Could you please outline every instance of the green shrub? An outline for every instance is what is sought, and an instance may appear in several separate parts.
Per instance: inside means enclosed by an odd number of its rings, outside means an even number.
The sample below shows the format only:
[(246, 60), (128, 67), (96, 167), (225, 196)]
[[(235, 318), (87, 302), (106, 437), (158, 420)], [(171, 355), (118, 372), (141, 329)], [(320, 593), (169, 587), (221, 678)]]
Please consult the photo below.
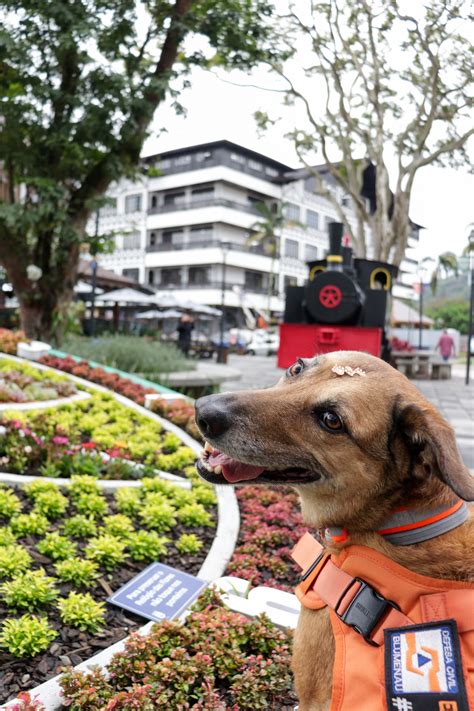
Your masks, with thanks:
[(36, 500), (37, 496), (41, 494), (50, 492), (55, 493), (60, 493), (60, 488), (57, 484), (39, 479), (36, 479), (28, 483), (23, 486), (23, 490), (25, 494), (29, 499)]
[(28, 514), (19, 514), (11, 519), (10, 524), (12, 531), (21, 537), (29, 535), (43, 535), (47, 530), (49, 526), (49, 521), (44, 515), (34, 511)]
[(134, 529), (132, 520), (126, 515), (119, 513), (120, 514), (111, 515), (103, 518), (102, 523), (104, 532), (112, 535), (118, 538), (127, 538)]
[(60, 460), (53, 460), (44, 463), (39, 469), (40, 473), (43, 477), (52, 478), (58, 478), (62, 476), (63, 472)]
[(90, 587), (99, 576), (98, 568), (95, 561), (78, 558), (69, 558), (71, 559), (59, 561), (55, 566), (56, 574), (62, 581), (71, 583), (75, 586), (80, 587)]
[(6, 519), (10, 519), (14, 515), (18, 513), (21, 509), (21, 503), (19, 499), (10, 489), (0, 488), (0, 518)]
[(40, 553), (49, 557), (53, 560), (63, 560), (74, 556), (76, 553), (77, 544), (55, 531), (47, 534), (45, 536), (36, 546)]
[(116, 489), (115, 496), (116, 505), (119, 512), (128, 515), (132, 515), (138, 512), (141, 506), (140, 495), (140, 491), (137, 489), (129, 487), (125, 488)]
[(97, 530), (97, 524), (93, 518), (82, 514), (78, 514), (66, 520), (63, 526), (63, 533), (67, 536), (78, 538), (85, 538), (96, 535)]
[(37, 570), (27, 571), (19, 574), (10, 580), (5, 582), (0, 585), (0, 595), (8, 607), (12, 607), (18, 609), (26, 608), (33, 609), (50, 602), (57, 597), (57, 590), (54, 585), (54, 578), (47, 576), (42, 568)]
[(172, 432), (167, 432), (163, 438), (162, 447), (165, 451), (166, 449), (168, 454), (169, 453), (175, 452), (182, 444), (181, 438)]
[(57, 632), (50, 627), (46, 619), (24, 615), (19, 618), (8, 618), (3, 621), (0, 633), (0, 647), (4, 648), (7, 652), (17, 657), (32, 657), (47, 649), (53, 639), (57, 636)]
[(160, 503), (149, 503), (144, 505), (139, 513), (141, 519), (147, 528), (153, 529), (160, 532), (164, 532), (170, 530), (176, 523), (176, 516), (175, 518), (176, 509), (166, 502)]
[(95, 633), (99, 631), (105, 622), (105, 603), (95, 601), (93, 597), (88, 593), (81, 593), (71, 592), (68, 597), (61, 600), (58, 604), (61, 620), (66, 624), (84, 631)]
[(176, 486), (173, 491), (171, 495), (170, 495), (173, 503), (176, 507), (181, 508), (186, 505), (196, 503), (195, 497), (193, 492), (189, 490)]
[(96, 477), (86, 474), (84, 475), (76, 474), (71, 477), (71, 483), (69, 487), (70, 495), (73, 500), (88, 494), (100, 494), (101, 492), (100, 486), (97, 483)]
[(68, 702), (74, 711), (86, 711), (105, 710), (108, 702), (113, 692), (113, 687), (106, 677), (103, 669), (96, 667), (91, 667), (91, 671), (86, 673), (72, 668), (68, 669), (61, 675), (60, 684), (63, 690), (63, 694), (67, 696)]
[(135, 466), (127, 460), (117, 457), (110, 459), (105, 468), (103, 475), (103, 479), (116, 480), (133, 480), (139, 478), (141, 471)]
[(156, 531), (147, 531), (141, 530), (131, 534), (127, 541), (127, 547), (130, 553), (130, 557), (135, 561), (148, 561), (146, 562), (157, 561), (162, 556), (166, 554), (168, 538), (159, 536)]
[(20, 572), (27, 570), (30, 566), (32, 562), (32, 558), (26, 549), (22, 546), (18, 544), (12, 544), (0, 547), (0, 578), (10, 578)]
[(142, 480), (142, 488), (146, 493), (153, 492), (161, 493), (166, 497), (172, 496), (173, 492), (177, 488), (176, 485), (166, 480), (162, 479), (158, 477), (144, 477)]
[(196, 460), (196, 454), (193, 449), (183, 446), (176, 451), (170, 454), (159, 454), (156, 458), (156, 466), (160, 469), (168, 472), (171, 471), (180, 471), (188, 465), (193, 464)]
[(186, 553), (190, 554), (198, 552), (202, 548), (203, 544), (201, 540), (194, 534), (182, 534), (175, 544), (176, 548), (182, 553)]
[(14, 544), (16, 541), (17, 537), (9, 527), (5, 526), (0, 527), (0, 546), (6, 546)]
[(111, 535), (105, 534), (92, 539), (85, 548), (85, 553), (87, 557), (106, 569), (111, 570), (114, 568), (126, 558), (126, 554), (124, 552), (126, 544), (125, 542)]
[(108, 509), (107, 503), (103, 496), (93, 493), (81, 494), (75, 501), (75, 505), (78, 512), (82, 514), (86, 514), (94, 516), (101, 516), (105, 514)]
[(45, 492), (41, 492), (36, 495), (34, 507), (34, 511), (44, 515), (48, 518), (52, 520), (56, 519), (64, 513), (68, 506), (68, 499), (59, 492), (47, 491)]
[(217, 497), (213, 488), (213, 487), (206, 485), (195, 485), (192, 490), (196, 501), (204, 506), (212, 506), (217, 504)]
[(177, 513), (178, 519), (184, 524), (190, 526), (213, 526), (213, 521), (209, 512), (207, 512), (201, 504), (194, 503), (192, 504), (186, 505), (179, 509)]

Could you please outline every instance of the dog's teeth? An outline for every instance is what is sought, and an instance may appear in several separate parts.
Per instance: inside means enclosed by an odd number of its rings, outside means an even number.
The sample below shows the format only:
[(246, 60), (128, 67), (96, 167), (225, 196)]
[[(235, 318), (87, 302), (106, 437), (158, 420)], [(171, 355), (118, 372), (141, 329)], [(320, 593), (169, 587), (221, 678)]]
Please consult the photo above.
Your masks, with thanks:
[(213, 470), (214, 473), (220, 475), (222, 474), (222, 467), (219, 465), (218, 465), (214, 467)]
[(211, 444), (207, 441), (205, 441), (204, 448), (204, 452), (210, 452), (214, 451), (214, 449)]

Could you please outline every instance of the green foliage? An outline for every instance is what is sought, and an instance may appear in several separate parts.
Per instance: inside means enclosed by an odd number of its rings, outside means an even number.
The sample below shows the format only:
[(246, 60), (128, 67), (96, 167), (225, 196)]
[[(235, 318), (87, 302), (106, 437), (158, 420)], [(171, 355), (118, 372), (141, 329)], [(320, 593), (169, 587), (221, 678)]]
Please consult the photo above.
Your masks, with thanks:
[(217, 497), (214, 488), (210, 486), (206, 485), (195, 485), (193, 488), (193, 493), (196, 501), (204, 506), (210, 506), (217, 505)]
[(148, 562), (157, 561), (166, 554), (167, 548), (168, 538), (159, 536), (156, 531), (149, 531), (142, 530), (132, 533), (128, 538), (127, 547), (131, 558), (135, 561), (144, 561)]
[(55, 568), (58, 578), (65, 582), (68, 582), (77, 587), (89, 587), (93, 585), (95, 581), (99, 576), (98, 567), (94, 561), (80, 558), (74, 558), (72, 557), (67, 560), (62, 560), (55, 564)]
[(191, 533), (192, 534), (182, 534), (176, 542), (175, 545), (178, 550), (182, 553), (189, 553), (189, 554), (198, 552), (202, 548), (203, 544), (196, 535)]
[(62, 674), (60, 683), (64, 693), (72, 703), (72, 709), (79, 711), (81, 710), (86, 711), (94, 709), (105, 709), (108, 701), (111, 697), (114, 689), (105, 676), (103, 669), (96, 667), (87, 672), (77, 671), (71, 668), (67, 670)]
[(453, 300), (451, 301), (445, 301), (431, 306), (426, 309), (427, 315), (434, 319), (437, 328), (451, 328), (459, 330), (461, 334), (467, 334), (469, 321), (469, 303), (466, 301), (459, 301)]
[(42, 514), (33, 511), (28, 514), (19, 514), (11, 519), (10, 524), (12, 531), (20, 536), (20, 537), (28, 535), (43, 535), (47, 530), (49, 526), (49, 520)]
[(68, 506), (68, 499), (59, 492), (49, 491), (43, 491), (45, 492), (40, 492), (36, 495), (35, 500), (34, 511), (44, 515), (49, 519), (54, 520), (61, 516), (66, 510)]
[(16, 609), (35, 609), (54, 600), (57, 596), (57, 591), (54, 584), (55, 582), (54, 578), (47, 576), (42, 569), (21, 573), (10, 580), (5, 582), (0, 585), (0, 596), (4, 601), (8, 607), (12, 607)]
[(126, 558), (125, 550), (126, 542), (108, 534), (104, 534), (90, 540), (85, 549), (85, 553), (87, 557), (106, 569), (111, 570), (113, 569)]
[(128, 515), (133, 515), (139, 511), (141, 505), (140, 500), (140, 493), (138, 489), (128, 487), (125, 488), (116, 489), (115, 496), (116, 505), (119, 512)]
[(107, 503), (103, 496), (98, 494), (83, 494), (75, 500), (75, 505), (78, 513), (93, 516), (102, 516), (108, 509)]
[(86, 538), (94, 535), (97, 530), (97, 524), (93, 518), (82, 514), (78, 514), (66, 520), (63, 526), (63, 531), (65, 535), (77, 538)]
[(100, 495), (101, 491), (99, 484), (97, 482), (96, 477), (86, 474), (82, 475), (76, 474), (71, 476), (71, 484), (69, 487), (69, 491), (72, 499), (75, 500), (84, 495), (93, 494)]
[(190, 447), (181, 447), (178, 451), (168, 454), (159, 454), (156, 458), (156, 465), (158, 469), (169, 472), (177, 471), (178, 472), (188, 465), (194, 463), (196, 459), (196, 454)]
[(53, 560), (63, 560), (74, 556), (76, 553), (77, 544), (71, 541), (65, 536), (60, 535), (57, 531), (49, 533), (37, 544), (37, 548), (40, 553), (49, 557)]
[(144, 377), (157, 375), (168, 372), (194, 369), (195, 365), (184, 357), (174, 344), (156, 341), (143, 337), (120, 335), (111, 335), (93, 339), (82, 337), (69, 338), (66, 342), (65, 347), (67, 351), (74, 354), (129, 373), (138, 373)]
[(29, 499), (36, 501), (36, 499), (40, 494), (47, 493), (60, 493), (60, 487), (56, 484), (52, 482), (46, 481), (40, 479), (36, 479), (30, 482), (29, 482), (22, 487), (25, 494)]
[(194, 503), (186, 505), (179, 509), (177, 513), (177, 516), (180, 521), (186, 525), (195, 526), (213, 526), (213, 521), (209, 512), (207, 512), (201, 504)]
[(25, 548), (18, 544), (6, 545), (0, 547), (0, 578), (10, 578), (18, 573), (27, 570), (30, 566), (32, 562), (31, 556)]
[(2, 526), (0, 529), (0, 547), (14, 544), (17, 538), (17, 537), (10, 528), (6, 526)]
[(96, 602), (92, 596), (88, 593), (81, 593), (71, 592), (68, 597), (59, 601), (58, 606), (63, 623), (82, 630), (94, 633), (99, 631), (105, 622), (105, 604), (101, 602)]
[(49, 625), (46, 619), (35, 617), (26, 614), (19, 618), (8, 618), (3, 621), (0, 634), (0, 646), (15, 657), (32, 657), (47, 649), (57, 634)]
[(175, 486), (173, 491), (170, 493), (170, 497), (174, 505), (178, 508), (182, 508), (183, 506), (196, 503), (194, 492), (177, 486)]
[(164, 501), (165, 502), (147, 503), (144, 505), (139, 513), (140, 518), (146, 527), (161, 532), (169, 531), (176, 523), (176, 516), (175, 518), (176, 509), (168, 503)]
[(9, 489), (0, 488), (0, 518), (6, 519), (10, 519), (13, 515), (18, 513), (21, 509), (21, 503), (18, 497)]
[(127, 516), (121, 513), (119, 514), (112, 515), (102, 518), (102, 525), (105, 533), (110, 534), (118, 538), (127, 538), (134, 529), (132, 520)]

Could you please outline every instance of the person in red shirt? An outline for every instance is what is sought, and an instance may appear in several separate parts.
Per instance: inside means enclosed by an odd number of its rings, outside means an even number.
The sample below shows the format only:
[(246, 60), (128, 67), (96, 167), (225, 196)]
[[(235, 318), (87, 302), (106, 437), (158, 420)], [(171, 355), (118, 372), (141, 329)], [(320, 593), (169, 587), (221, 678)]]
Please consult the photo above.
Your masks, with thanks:
[(451, 356), (455, 357), (455, 347), (453, 338), (448, 334), (447, 330), (444, 330), (440, 338), (436, 347), (436, 351), (439, 349), (440, 354), (444, 361), (448, 361)]

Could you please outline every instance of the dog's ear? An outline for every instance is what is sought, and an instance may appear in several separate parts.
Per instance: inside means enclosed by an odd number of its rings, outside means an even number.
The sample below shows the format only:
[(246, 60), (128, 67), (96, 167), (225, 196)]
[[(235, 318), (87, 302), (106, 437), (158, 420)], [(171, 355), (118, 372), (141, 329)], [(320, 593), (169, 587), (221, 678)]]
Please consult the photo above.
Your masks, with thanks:
[(423, 410), (415, 405), (408, 405), (400, 411), (398, 422), (400, 431), (412, 455), (414, 466), (414, 473), (419, 476), (424, 477), (434, 474), (451, 488), (458, 496), (467, 501), (474, 501), (474, 478), (462, 461), (457, 445), (453, 428), (438, 414)]

